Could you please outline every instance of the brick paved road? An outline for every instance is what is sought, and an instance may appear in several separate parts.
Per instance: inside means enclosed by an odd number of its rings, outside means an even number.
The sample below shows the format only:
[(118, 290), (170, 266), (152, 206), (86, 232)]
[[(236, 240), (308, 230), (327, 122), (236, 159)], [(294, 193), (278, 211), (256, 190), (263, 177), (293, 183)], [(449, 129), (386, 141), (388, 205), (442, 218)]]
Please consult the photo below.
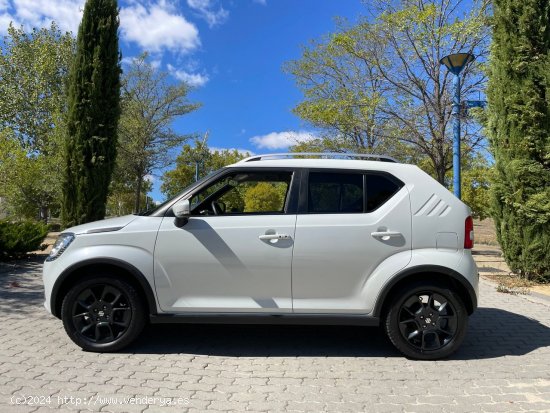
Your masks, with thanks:
[[(136, 344), (121, 354), (98, 354), (81, 352), (66, 336), (60, 321), (48, 315), (42, 307), (42, 292), (39, 262), (30, 262), (19, 268), (3, 265), (0, 270), (0, 412), (40, 412), (59, 407), (75, 411), (170, 412), (217, 410), (284, 411), (463, 412), (550, 411), (550, 302), (534, 297), (514, 296), (497, 293), (491, 284), (483, 282), (481, 288), (481, 307), (471, 319), (469, 333), (461, 349), (451, 360), (434, 362), (410, 361), (397, 354), (378, 329), (353, 327), (161, 326), (150, 327)], [(36, 396), (35, 401), (49, 406), (32, 406), (12, 403), (29, 401), (24, 396)], [(143, 398), (122, 406), (123, 400), (137, 395)], [(181, 405), (161, 407), (170, 401)], [(148, 401), (143, 396), (157, 397)]]

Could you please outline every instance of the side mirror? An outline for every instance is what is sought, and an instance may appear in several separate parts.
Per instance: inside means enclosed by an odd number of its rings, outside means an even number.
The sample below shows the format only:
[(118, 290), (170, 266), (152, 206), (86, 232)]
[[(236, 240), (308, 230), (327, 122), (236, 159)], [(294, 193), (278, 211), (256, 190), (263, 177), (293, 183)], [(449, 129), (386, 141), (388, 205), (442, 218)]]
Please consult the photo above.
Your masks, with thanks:
[(175, 225), (179, 227), (183, 226), (187, 223), (190, 216), (190, 204), (188, 200), (181, 200), (176, 203), (172, 208), (172, 210), (175, 216)]

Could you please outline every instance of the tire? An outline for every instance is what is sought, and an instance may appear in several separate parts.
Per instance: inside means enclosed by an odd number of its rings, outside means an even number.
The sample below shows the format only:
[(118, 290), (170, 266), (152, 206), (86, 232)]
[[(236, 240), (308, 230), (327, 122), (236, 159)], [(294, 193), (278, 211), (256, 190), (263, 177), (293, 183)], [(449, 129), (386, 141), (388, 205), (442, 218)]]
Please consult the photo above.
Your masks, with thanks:
[(384, 321), (384, 325), (387, 336), (396, 348), (406, 356), (412, 359), (425, 360), (435, 360), (447, 357), (457, 350), (464, 338), (467, 330), (468, 318), (465, 306), (460, 297), (451, 291), (447, 285), (431, 282), (421, 282), (407, 285), (392, 296)]
[(84, 277), (68, 291), (62, 302), (61, 314), (64, 327), (71, 340), (86, 351), (97, 352), (115, 352), (125, 347), (134, 341), (140, 334), (145, 324), (146, 316), (145, 308), (135, 288), (127, 282), (114, 276), (97, 276), (89, 275)]

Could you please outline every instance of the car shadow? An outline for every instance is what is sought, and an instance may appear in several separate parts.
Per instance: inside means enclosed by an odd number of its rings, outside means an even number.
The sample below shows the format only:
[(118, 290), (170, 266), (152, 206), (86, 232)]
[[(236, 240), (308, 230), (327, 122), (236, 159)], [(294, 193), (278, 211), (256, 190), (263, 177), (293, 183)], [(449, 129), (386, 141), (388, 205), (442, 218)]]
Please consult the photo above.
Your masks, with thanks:
[(36, 279), (41, 277), (42, 266), (46, 255), (37, 254), (35, 255), (29, 255), (23, 259), (0, 262), (0, 314), (4, 319), (6, 314), (15, 313), (22, 315), (30, 314), (35, 312), (35, 306), (42, 306), (44, 299), (44, 290), (42, 282), (37, 283)]
[[(138, 341), (123, 352), (143, 354), (193, 354), (223, 356), (248, 357), (286, 356), (290, 357), (309, 356), (332, 357), (391, 357), (400, 356), (387, 339), (380, 328), (372, 327), (338, 326), (230, 325), (186, 324), (162, 325), (150, 325)], [(468, 333), (461, 347), (451, 358), (455, 360), (480, 359), (524, 355), (536, 350), (550, 345), (550, 328), (531, 318), (496, 308), (479, 308), (470, 319)]]
[(30, 272), (38, 272), (41, 274), (43, 264), (48, 254), (41, 253), (39, 254), (29, 254), (21, 259), (16, 259), (4, 261), (0, 261), (0, 276), (18, 275), (22, 275), (26, 274)]

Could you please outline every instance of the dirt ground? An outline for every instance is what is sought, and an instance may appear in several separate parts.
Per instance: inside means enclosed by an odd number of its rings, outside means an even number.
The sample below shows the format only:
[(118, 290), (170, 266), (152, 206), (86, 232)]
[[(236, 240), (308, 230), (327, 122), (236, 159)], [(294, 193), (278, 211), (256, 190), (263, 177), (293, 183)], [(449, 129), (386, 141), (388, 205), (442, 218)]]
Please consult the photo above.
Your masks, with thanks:
[(478, 220), (479, 219), (474, 220), (474, 225), (475, 243), (478, 244), (497, 246), (499, 246), (497, 239), (494, 223), (490, 217), (482, 221)]

